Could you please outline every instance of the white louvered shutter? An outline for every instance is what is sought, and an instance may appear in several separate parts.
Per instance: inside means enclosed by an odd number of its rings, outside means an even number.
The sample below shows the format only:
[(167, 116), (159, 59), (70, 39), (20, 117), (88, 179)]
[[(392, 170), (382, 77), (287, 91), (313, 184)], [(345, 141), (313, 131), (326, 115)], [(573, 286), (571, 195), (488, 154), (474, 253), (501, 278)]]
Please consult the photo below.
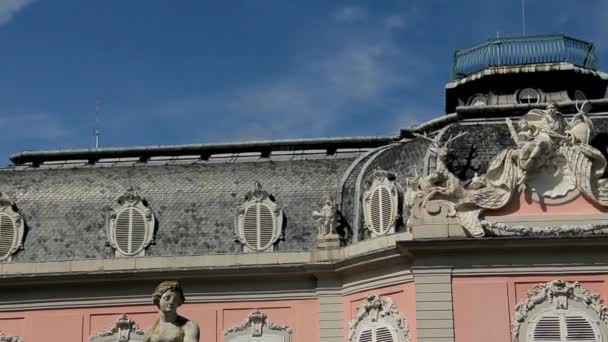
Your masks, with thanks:
[(144, 214), (136, 208), (130, 207), (120, 211), (116, 218), (115, 231), (116, 244), (119, 250), (122, 254), (131, 255), (137, 254), (141, 249), (145, 242), (147, 224)]
[(536, 324), (533, 335), (533, 341), (544, 342), (562, 342), (561, 337), (561, 329), (560, 318), (556, 315), (546, 315), (541, 318)]
[(269, 247), (275, 235), (275, 220), (271, 209), (268, 205), (261, 203), (255, 203), (255, 204), (248, 206), (244, 214), (243, 223), (244, 237), (247, 244), (257, 250), (263, 250)]
[(599, 336), (597, 336), (591, 322), (590, 322), (584, 317), (580, 315), (569, 315), (565, 317), (567, 342), (595, 342), (599, 341)]
[(14, 221), (12, 217), (5, 213), (0, 213), (0, 259), (5, 259), (8, 255), (14, 243), (15, 238), (16, 234), (16, 226)]
[(360, 334), (357, 342), (397, 342), (393, 334), (388, 326), (380, 326), (380, 327), (364, 329)]
[(372, 193), (370, 201), (370, 216), (372, 229), (377, 235), (381, 235), (387, 232), (389, 228), (392, 224), (395, 217), (395, 213), (394, 210), (395, 206), (393, 202), (394, 199), (390, 191), (386, 186), (381, 185), (377, 187)]
[(367, 329), (363, 331), (360, 334), (357, 342), (373, 342), (372, 329)]
[(576, 313), (569, 313), (551, 314), (545, 315), (539, 319), (534, 328), (533, 337), (533, 342), (600, 342), (600, 337), (593, 327), (593, 323), (582, 315), (575, 312)]

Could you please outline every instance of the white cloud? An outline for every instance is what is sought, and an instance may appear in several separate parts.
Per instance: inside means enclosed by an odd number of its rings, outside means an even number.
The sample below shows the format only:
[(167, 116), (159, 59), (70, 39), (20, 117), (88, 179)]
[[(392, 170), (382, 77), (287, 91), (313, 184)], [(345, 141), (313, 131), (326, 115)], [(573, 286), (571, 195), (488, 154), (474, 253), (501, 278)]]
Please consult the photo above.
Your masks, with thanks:
[(33, 2), (33, 0), (0, 0), (0, 25), (4, 25), (11, 21), (16, 14), (27, 6)]
[(335, 17), (336, 21), (341, 22), (353, 22), (358, 21), (364, 19), (367, 15), (367, 11), (362, 8), (358, 6), (348, 6), (340, 9), (336, 12)]

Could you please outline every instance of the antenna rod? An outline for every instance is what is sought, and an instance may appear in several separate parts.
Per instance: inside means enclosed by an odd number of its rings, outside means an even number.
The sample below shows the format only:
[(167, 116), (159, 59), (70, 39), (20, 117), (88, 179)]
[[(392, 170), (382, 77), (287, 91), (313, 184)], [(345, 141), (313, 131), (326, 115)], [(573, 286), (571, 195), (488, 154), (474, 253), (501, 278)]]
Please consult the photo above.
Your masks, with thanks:
[(99, 147), (100, 134), (99, 123), (99, 118), (100, 102), (98, 99), (96, 102), (96, 111), (95, 109), (96, 116), (95, 121), (96, 119), (95, 136), (95, 148), (98, 149)]
[(525, 0), (523, 0), (521, 1), (522, 9), (522, 23), (523, 33), (524, 37), (526, 35), (525, 18)]

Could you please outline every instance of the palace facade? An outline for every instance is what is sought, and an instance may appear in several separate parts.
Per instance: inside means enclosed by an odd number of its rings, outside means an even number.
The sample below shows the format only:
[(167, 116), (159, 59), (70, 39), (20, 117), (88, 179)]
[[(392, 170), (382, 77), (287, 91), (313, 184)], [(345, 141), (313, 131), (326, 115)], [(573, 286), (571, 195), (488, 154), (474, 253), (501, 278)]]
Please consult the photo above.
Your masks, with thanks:
[(391, 136), (259, 141), (238, 143), (19, 152), (11, 157), (12, 165), (0, 171), (0, 341), (124, 342), (145, 340), (143, 330), (153, 324), (158, 314), (151, 297), (156, 285), (165, 280), (179, 280), (187, 298), (177, 312), (198, 324), (202, 342), (488, 342), (608, 342), (608, 246), (608, 101), (605, 97), (608, 75), (598, 70), (593, 44), (561, 35), (494, 39), (455, 53), (452, 79), (446, 85), (445, 114), (422, 124), (403, 128)]

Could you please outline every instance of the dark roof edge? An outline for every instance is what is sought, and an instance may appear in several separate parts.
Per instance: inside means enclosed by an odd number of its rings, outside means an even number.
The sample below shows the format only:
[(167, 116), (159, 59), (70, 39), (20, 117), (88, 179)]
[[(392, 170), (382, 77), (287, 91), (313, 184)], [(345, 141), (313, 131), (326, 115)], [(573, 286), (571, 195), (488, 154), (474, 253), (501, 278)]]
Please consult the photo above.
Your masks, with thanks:
[(142, 161), (147, 161), (150, 157), (166, 156), (200, 155), (202, 159), (206, 159), (213, 154), (254, 152), (269, 153), (273, 151), (291, 151), (317, 149), (325, 149), (329, 153), (334, 153), (337, 149), (354, 148), (371, 148), (384, 145), (399, 140), (400, 136), (357, 137), (333, 138), (272, 140), (245, 142), (173, 145), (120, 147), (114, 148), (84, 149), (50, 150), (42, 151), (27, 151), (11, 155), (10, 160), (16, 165), (22, 165), (28, 163), (36, 165), (49, 161), (80, 160), (87, 160), (92, 163), (104, 158), (138, 158)]
[[(495, 117), (505, 117), (522, 115), (535, 108), (544, 109), (550, 102), (541, 102), (543, 103), (529, 104), (518, 104), (496, 105), (470, 106), (460, 106), (456, 107), (456, 111), (459, 116), (464, 119), (469, 118), (477, 118), (482, 117), (486, 118)], [(607, 111), (608, 109), (608, 98), (603, 98), (601, 99), (595, 99), (578, 102), (579, 107), (585, 101), (592, 106), (588, 113)], [(560, 110), (569, 112), (570, 113), (575, 113), (578, 111), (576, 107), (578, 103), (574, 101), (562, 101), (555, 104)]]
[(459, 121), (460, 117), (458, 113), (451, 113), (425, 122), (419, 125), (415, 126), (406, 127), (401, 129), (401, 138), (408, 138), (410, 139), (415, 137), (413, 133), (429, 133), (436, 130), (440, 129), (449, 124)]

